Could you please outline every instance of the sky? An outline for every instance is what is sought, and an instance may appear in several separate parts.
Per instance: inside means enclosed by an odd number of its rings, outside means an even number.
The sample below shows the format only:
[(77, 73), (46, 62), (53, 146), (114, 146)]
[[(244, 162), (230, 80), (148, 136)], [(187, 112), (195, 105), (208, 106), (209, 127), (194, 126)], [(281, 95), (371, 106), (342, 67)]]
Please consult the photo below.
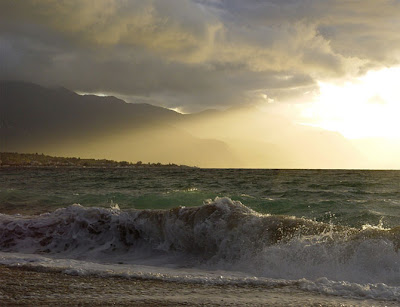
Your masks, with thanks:
[(371, 138), (400, 140), (400, 121), (396, 118), (400, 110), (400, 90), (396, 82), (400, 77), (400, 0), (390, 0), (210, 0), (70, 0), (66, 1), (38, 0), (11, 1), (0, 0), (0, 79), (24, 80), (44, 85), (60, 85), (80, 93), (91, 93), (103, 95), (114, 95), (128, 102), (145, 102), (186, 113), (198, 112), (208, 109), (227, 109), (238, 106), (256, 106), (263, 112), (278, 114), (299, 125), (320, 128), (339, 133), (348, 140)]

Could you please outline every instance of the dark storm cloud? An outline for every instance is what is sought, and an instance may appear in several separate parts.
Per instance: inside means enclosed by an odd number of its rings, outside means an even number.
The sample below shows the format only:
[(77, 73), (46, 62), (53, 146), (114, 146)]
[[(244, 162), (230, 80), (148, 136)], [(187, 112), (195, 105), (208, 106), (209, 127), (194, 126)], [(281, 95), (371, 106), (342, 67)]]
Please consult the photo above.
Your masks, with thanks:
[(187, 112), (212, 107), (224, 107), (236, 104), (261, 101), (266, 96), (277, 101), (304, 101), (307, 93), (317, 93), (316, 81), (359, 74), (369, 68), (397, 64), (400, 59), (400, 5), (398, 1), (326, 1), (306, 0), (302, 1), (216, 0), (151, 0), (32, 1), (5, 1), (0, 1), (0, 79), (20, 79), (45, 84), (57, 84), (82, 92), (100, 92), (121, 95), (129, 100), (146, 99), (168, 107), (179, 107)]

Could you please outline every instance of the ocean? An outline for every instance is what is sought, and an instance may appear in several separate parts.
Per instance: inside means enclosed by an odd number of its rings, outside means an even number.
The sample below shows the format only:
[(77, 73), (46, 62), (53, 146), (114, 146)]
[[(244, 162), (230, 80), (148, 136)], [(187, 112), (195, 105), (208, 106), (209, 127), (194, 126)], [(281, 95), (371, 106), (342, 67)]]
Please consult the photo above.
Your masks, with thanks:
[[(383, 306), (400, 305), (400, 171), (334, 170), (201, 169), (197, 168), (161, 168), (0, 168), (0, 265), (9, 269), (20, 267), (36, 272), (55, 272), (59, 274), (106, 280), (117, 278), (119, 283), (128, 285), (132, 280), (151, 281), (170, 286), (175, 283), (196, 291), (208, 287), (208, 297), (194, 294), (185, 296), (185, 301), (221, 305), (224, 298), (234, 305), (280, 305)], [(7, 294), (0, 290), (0, 302), (7, 299)]]

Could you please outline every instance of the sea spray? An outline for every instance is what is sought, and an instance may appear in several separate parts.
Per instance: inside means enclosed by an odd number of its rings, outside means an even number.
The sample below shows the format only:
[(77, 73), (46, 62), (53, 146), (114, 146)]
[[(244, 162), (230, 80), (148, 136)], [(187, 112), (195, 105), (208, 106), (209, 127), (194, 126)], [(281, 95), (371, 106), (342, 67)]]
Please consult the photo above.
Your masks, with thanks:
[(400, 264), (399, 244), (400, 232), (398, 228), (387, 230), (369, 228), (357, 229), (326, 224), (295, 217), (266, 215), (259, 214), (240, 203), (226, 198), (217, 198), (199, 207), (178, 208), (167, 210), (121, 210), (117, 207), (109, 208), (86, 208), (79, 205), (75, 205), (37, 216), (0, 215), (0, 246), (2, 251), (56, 255), (71, 258), (113, 262), (117, 263), (121, 260), (134, 263), (143, 255), (148, 259), (164, 256), (172, 263), (175, 258), (177, 267), (182, 259), (187, 259), (186, 265), (196, 267), (215, 268), (227, 270), (237, 270), (271, 278), (296, 279), (304, 278), (311, 279), (325, 277), (331, 280), (364, 283), (378, 282), (400, 286)]

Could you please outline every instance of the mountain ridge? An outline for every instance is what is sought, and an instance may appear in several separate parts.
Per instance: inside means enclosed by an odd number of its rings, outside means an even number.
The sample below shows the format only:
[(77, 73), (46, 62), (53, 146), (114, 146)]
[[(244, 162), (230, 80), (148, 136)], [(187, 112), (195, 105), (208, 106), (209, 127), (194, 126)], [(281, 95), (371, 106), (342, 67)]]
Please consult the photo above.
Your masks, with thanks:
[[(184, 115), (168, 109), (148, 104), (132, 104), (111, 96), (80, 95), (65, 88), (48, 88), (28, 82), (10, 81), (2, 80), (0, 84), (0, 131), (1, 151), (32, 152), (44, 152), (55, 155), (82, 155), (95, 158), (107, 158), (115, 160), (142, 161), (159, 161), (163, 163), (173, 162), (179, 164), (208, 166), (213, 167), (219, 164), (227, 166), (225, 162), (236, 163), (237, 159), (230, 151), (227, 145), (218, 140), (196, 137), (182, 129), (174, 127), (173, 123), (181, 119)], [(220, 154), (215, 156), (210, 152), (203, 152), (206, 147), (211, 147)], [(196, 158), (184, 157), (189, 152)], [(156, 157), (155, 153), (160, 153), (160, 157)]]
[(339, 134), (318, 128), (300, 126), (283, 117), (272, 112), (261, 111), (253, 106), (232, 107), (226, 110), (210, 110), (192, 114), (183, 114), (161, 107), (145, 104), (128, 103), (113, 96), (81, 95), (61, 87), (55, 89), (47, 88), (27, 82), (3, 81), (0, 85), (0, 150), (12, 152), (41, 152), (56, 156), (83, 156), (91, 158), (116, 160), (172, 163), (205, 167), (230, 168), (234, 167), (247, 168), (365, 168), (365, 158), (349, 141)]

